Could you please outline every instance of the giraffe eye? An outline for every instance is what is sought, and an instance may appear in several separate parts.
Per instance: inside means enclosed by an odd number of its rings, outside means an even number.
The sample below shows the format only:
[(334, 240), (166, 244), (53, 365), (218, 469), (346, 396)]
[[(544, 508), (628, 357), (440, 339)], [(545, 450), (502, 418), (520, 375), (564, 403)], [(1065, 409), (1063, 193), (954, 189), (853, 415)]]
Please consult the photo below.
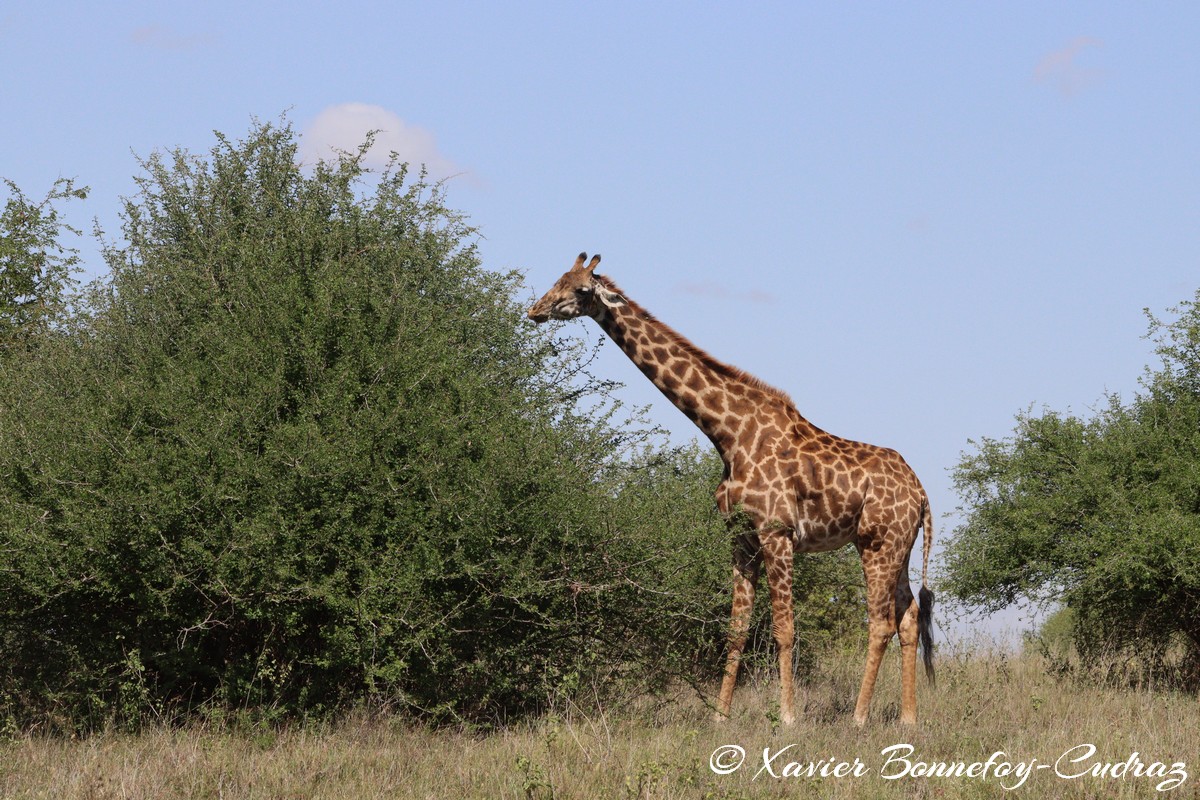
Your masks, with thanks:
[(580, 295), (586, 295), (590, 294), (594, 291), (591, 286), (582, 286), (577, 289), (576, 293)]

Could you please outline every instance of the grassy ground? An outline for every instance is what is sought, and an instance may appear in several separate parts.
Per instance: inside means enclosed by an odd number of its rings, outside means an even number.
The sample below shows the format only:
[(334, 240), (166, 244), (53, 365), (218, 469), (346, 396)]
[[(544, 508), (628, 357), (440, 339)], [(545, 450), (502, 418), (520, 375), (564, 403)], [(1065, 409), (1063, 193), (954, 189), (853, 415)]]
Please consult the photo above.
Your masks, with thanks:
[[(898, 659), (893, 652), (876, 694), (872, 723), (860, 731), (849, 721), (861, 659), (832, 657), (797, 700), (805, 706), (801, 720), (791, 728), (778, 728), (773, 683), (739, 688), (733, 718), (718, 725), (695, 694), (682, 694), (668, 703), (634, 709), (587, 711), (567, 707), (534, 723), (485, 736), (425, 730), (394, 722), (356, 719), (326, 730), (292, 730), (239, 733), (195, 727), (130, 735), (106, 734), (79, 741), (27, 737), (0, 744), (0, 798), (434, 798), (796, 798), (980, 798), (1009, 796), (1018, 774), (939, 777), (918, 776), (917, 762), (986, 763), (998, 750), (997, 762), (1037, 764), (1015, 793), (1031, 797), (1106, 798), (1164, 797), (1200, 798), (1200, 703), (1194, 695), (1136, 689), (1112, 689), (1052, 678), (1041, 658), (976, 652), (940, 657), (938, 687), (920, 686), (921, 722), (915, 731), (897, 725)], [(790, 762), (828, 775), (784, 777)], [(742, 767), (725, 775), (713, 771), (736, 762), (735, 745), (746, 751)], [(1073, 779), (1056, 775), (1074, 774), (1113, 763), (1104, 777), (1088, 773)], [(1068, 759), (1086, 754), (1091, 744), (1096, 752), (1074, 764)], [(1159, 777), (1135, 776), (1140, 771), (1163, 772)]]

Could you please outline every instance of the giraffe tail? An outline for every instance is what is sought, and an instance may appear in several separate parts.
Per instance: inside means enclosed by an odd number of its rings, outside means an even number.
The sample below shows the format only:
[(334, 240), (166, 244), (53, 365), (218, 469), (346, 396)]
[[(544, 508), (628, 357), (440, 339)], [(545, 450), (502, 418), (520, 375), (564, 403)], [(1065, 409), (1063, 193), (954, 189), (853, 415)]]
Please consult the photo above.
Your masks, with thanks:
[(922, 586), (919, 591), (918, 634), (927, 678), (931, 684), (935, 683), (935, 673), (933, 662), (932, 616), (934, 604), (934, 595), (927, 585), (928, 569), (934, 534), (932, 522), (932, 515), (928, 495), (924, 500), (922, 516), (923, 546)]

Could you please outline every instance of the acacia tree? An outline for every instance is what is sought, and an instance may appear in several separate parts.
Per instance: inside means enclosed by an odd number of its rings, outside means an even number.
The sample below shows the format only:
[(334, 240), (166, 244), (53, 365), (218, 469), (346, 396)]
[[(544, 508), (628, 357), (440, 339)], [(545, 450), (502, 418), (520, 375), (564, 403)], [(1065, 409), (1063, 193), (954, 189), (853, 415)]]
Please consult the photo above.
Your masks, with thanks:
[(1167, 323), (1150, 315), (1150, 334), (1162, 363), (1144, 375), (1141, 390), (1128, 404), (1111, 395), (1104, 409), (1089, 419), (1053, 412), (1019, 415), (1013, 436), (1002, 440), (983, 439), (956, 467), (955, 479), (967, 521), (955, 531), (944, 554), (944, 588), (960, 600), (994, 611), (1022, 598), (1036, 601), (1061, 600), (1074, 612), (1076, 645), (1085, 653), (1101, 648), (1136, 648), (1143, 653), (1160, 654), (1173, 642), (1183, 642), (1194, 658), (1200, 658), (1200, 294), (1173, 310), (1178, 317)]
[[(178, 151), (145, 160), (138, 194), (124, 203), (124, 241), (105, 245), (110, 276), (88, 295), (65, 336), (47, 337), (35, 355), (9, 366), (0, 387), (0, 699), (12, 719), (58, 716), (79, 725), (201, 708), (252, 708), (264, 713), (320, 714), (364, 703), (400, 706), (435, 718), (488, 719), (539, 707), (552, 692), (596, 674), (597, 665), (636, 661), (636, 643), (671, 631), (646, 601), (656, 557), (646, 552), (602, 582), (603, 548), (628, 551), (637, 532), (632, 523), (607, 530), (613, 498), (600, 484), (611, 460), (638, 441), (638, 431), (616, 424), (602, 387), (582, 374), (587, 355), (566, 342), (532, 335), (517, 296), (519, 277), (481, 269), (469, 224), (444, 204), (441, 190), (396, 164), (366, 185), (361, 150), (303, 172), (291, 128), (262, 125), (240, 142), (222, 137), (206, 159)], [(694, 606), (702, 587), (656, 603)]]
[[(205, 158), (177, 150), (145, 159), (136, 195), (123, 203), (123, 241), (104, 243), (109, 274), (25, 358), (0, 360), (0, 721), (77, 729), (162, 716), (247, 710), (265, 716), (325, 715), (360, 706), (396, 708), (434, 720), (489, 722), (540, 709), (561, 692), (627, 693), (681, 678), (699, 682), (717, 675), (727, 622), (728, 537), (712, 506), (720, 463), (697, 450), (653, 448), (646, 432), (621, 420), (609, 386), (588, 376), (589, 351), (528, 324), (518, 276), (482, 269), (470, 225), (446, 205), (441, 189), (398, 165), (368, 176), (360, 151), (302, 170), (290, 126), (258, 125), (241, 141), (221, 137)], [(825, 558), (803, 565), (818, 613), (803, 617), (797, 634), (824, 641), (861, 610), (859, 578), (842, 590), (846, 562)]]
[(64, 315), (74, 283), (73, 276), (78, 264), (77, 251), (61, 244), (62, 232), (79, 233), (62, 222), (56, 204), (64, 200), (86, 198), (87, 188), (75, 188), (74, 181), (61, 178), (40, 202), (31, 201), (12, 181), (4, 180), (9, 196), (0, 215), (0, 357), (11, 350), (20, 348), (44, 333)]

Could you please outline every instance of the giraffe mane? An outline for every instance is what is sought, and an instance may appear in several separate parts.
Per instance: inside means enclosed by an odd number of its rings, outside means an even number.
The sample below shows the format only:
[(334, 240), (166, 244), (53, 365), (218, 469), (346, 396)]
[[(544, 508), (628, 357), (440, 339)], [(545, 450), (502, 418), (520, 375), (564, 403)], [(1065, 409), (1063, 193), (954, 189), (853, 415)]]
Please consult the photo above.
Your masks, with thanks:
[(671, 342), (690, 355), (696, 358), (709, 369), (718, 374), (741, 383), (783, 401), (793, 411), (795, 406), (789, 395), (785, 392), (768, 384), (755, 376), (737, 367), (718, 360), (692, 342), (639, 304), (632, 300), (608, 277), (598, 274), (593, 277), (609, 290), (615, 292), (625, 299), (631, 310), (646, 320), (659, 326)]

